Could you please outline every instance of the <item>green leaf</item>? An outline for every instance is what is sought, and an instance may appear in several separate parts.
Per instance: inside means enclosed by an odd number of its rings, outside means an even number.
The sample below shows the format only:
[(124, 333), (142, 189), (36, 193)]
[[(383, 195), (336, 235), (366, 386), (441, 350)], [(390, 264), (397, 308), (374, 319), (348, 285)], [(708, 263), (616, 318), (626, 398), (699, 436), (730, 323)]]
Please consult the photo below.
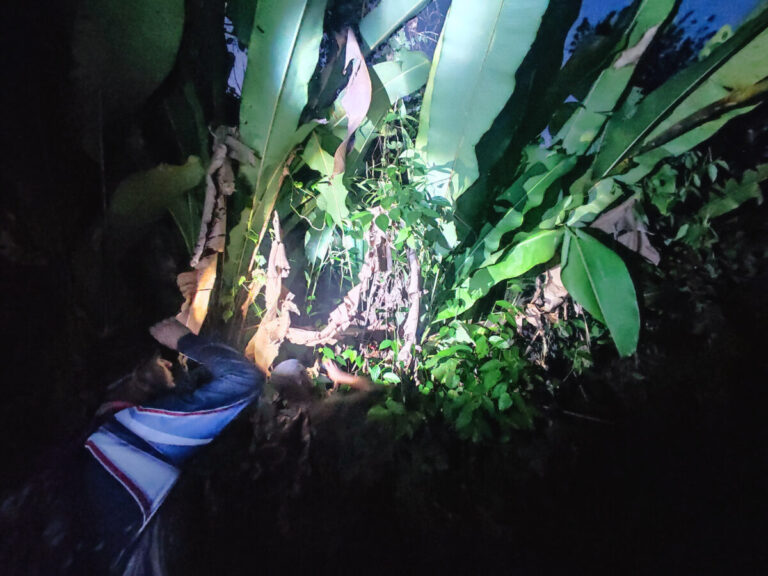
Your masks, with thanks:
[(590, 223), (594, 220), (609, 206), (621, 196), (622, 191), (615, 183), (612, 178), (607, 178), (596, 182), (589, 191), (587, 200), (585, 204), (574, 209), (569, 218), (567, 223), (571, 226), (578, 224), (586, 224)]
[(314, 186), (318, 193), (317, 200), (317, 208), (330, 214), (335, 224), (339, 226), (343, 225), (343, 219), (349, 215), (349, 211), (346, 205), (347, 190), (343, 183), (343, 175), (340, 174), (335, 176), (329, 182), (321, 181)]
[(522, 275), (535, 266), (547, 262), (554, 256), (562, 235), (562, 230), (551, 230), (539, 231), (533, 234), (513, 247), (503, 259), (495, 265), (480, 269), (472, 277), (455, 291), (462, 304), (442, 310), (437, 316), (438, 320), (450, 318), (470, 308), (476, 301), (484, 296), (497, 284), (502, 281)]
[(470, 288), (477, 286), (491, 280), (494, 285), (500, 281), (520, 276), (535, 266), (546, 262), (552, 258), (562, 236), (562, 230), (546, 230), (534, 233), (514, 246), (498, 263), (481, 269), (474, 275), (470, 284)]
[(382, 379), (385, 382), (395, 384), (402, 382), (399, 376), (393, 372), (387, 372), (383, 374)]
[(503, 392), (499, 397), (498, 404), (500, 411), (505, 411), (513, 405), (513, 401), (511, 396), (507, 392)]
[(383, 0), (360, 21), (359, 29), (363, 40), (368, 48), (366, 52), (372, 51), (423, 9), (430, 0)]
[(623, 356), (632, 354), (637, 346), (640, 325), (639, 312), (635, 290), (630, 276), (624, 263), (618, 255), (579, 229), (568, 229), (563, 247), (561, 279), (564, 285), (573, 298), (597, 319), (608, 327), (619, 353)]
[(563, 146), (568, 153), (581, 155), (586, 152), (617, 105), (621, 97), (625, 92), (640, 58), (662, 26), (672, 13), (677, 4), (676, 0), (644, 0), (638, 8), (628, 36), (626, 50), (617, 55), (612, 64), (602, 72), (591, 89), (581, 108), (569, 119), (555, 139), (563, 141)]
[(523, 3), (516, 0), (488, 0), (479, 3), (474, 0), (454, 0), (449, 10), (433, 61), (422, 106), (417, 147), (423, 151), (430, 169), (429, 180), (433, 192), (441, 196), (455, 199), (478, 178), (478, 166), (475, 154), (475, 146), (504, 106), (515, 88), (515, 73), (531, 47), (547, 4), (547, 0), (529, 0)]
[(367, 413), (367, 418), (372, 421), (384, 421), (390, 419), (390, 413), (384, 406), (380, 405), (373, 405)]
[(699, 211), (699, 216), (705, 219), (712, 219), (723, 215), (735, 209), (748, 200), (754, 198), (761, 202), (762, 198), (760, 183), (768, 179), (768, 164), (764, 164), (757, 167), (756, 171), (749, 170), (745, 172), (741, 181), (730, 179), (726, 182), (721, 198), (716, 196), (705, 204)]
[(479, 358), (483, 358), (489, 353), (489, 349), (488, 340), (485, 336), (479, 336), (475, 341), (475, 347), (476, 353)]
[(302, 157), (310, 168), (318, 172), (325, 177), (330, 177), (333, 171), (334, 160), (332, 155), (324, 150), (321, 145), (320, 138), (317, 131), (313, 131), (308, 140), (303, 152)]
[(228, 0), (226, 3), (226, 13), (233, 25), (233, 31), (240, 43), (247, 46), (251, 37), (255, 11), (257, 0)]
[(530, 210), (541, 205), (546, 192), (550, 187), (573, 169), (577, 161), (576, 157), (567, 157), (557, 154), (553, 154), (540, 163), (535, 165), (531, 168), (500, 196), (499, 200), (511, 202), (512, 206), (504, 215), (500, 221), (489, 231), (484, 240), (484, 254), (486, 258), (498, 250), (503, 235), (517, 228), (522, 224), (524, 215)]
[(122, 120), (134, 113), (157, 88), (173, 68), (181, 41), (185, 13), (183, 0), (169, 0), (162, 2), (151, 0), (139, 0), (132, 2), (117, 0), (81, 0), (75, 20), (72, 45), (74, 86), (77, 94), (76, 101), (80, 107), (76, 113), (83, 128), (86, 149), (94, 158), (98, 151), (99, 107), (103, 110), (103, 118), (108, 124), (110, 120)]
[[(743, 24), (732, 38), (715, 49), (709, 57), (692, 65), (669, 80), (641, 101), (630, 117), (618, 114), (609, 122), (604, 139), (593, 168), (594, 176), (603, 177), (611, 173), (645, 141), (707, 103), (713, 102), (723, 95), (723, 88), (732, 80), (738, 85), (754, 78), (759, 74), (766, 75), (765, 68), (768, 64), (764, 58), (766, 27), (768, 23), (768, 10), (763, 10), (757, 17)], [(698, 133), (701, 142), (714, 132), (711, 128)]]
[(393, 414), (400, 415), (404, 415), (406, 412), (405, 406), (402, 403), (398, 402), (391, 398), (387, 398), (385, 401), (385, 404), (388, 410)]
[[(364, 167), (364, 160), (371, 145), (377, 138), (382, 124), (392, 104), (419, 89), (425, 84), (429, 73), (430, 61), (422, 52), (401, 50), (395, 53), (395, 60), (374, 65), (371, 75), (372, 89), (372, 98), (366, 119), (357, 131), (353, 149), (348, 156), (346, 173), (350, 175), (358, 174)], [(341, 125), (347, 116), (343, 115), (335, 121)]]
[(765, 30), (723, 64), (720, 68), (713, 73), (692, 93), (679, 104), (670, 115), (653, 130), (645, 140), (652, 140), (657, 136), (688, 116), (710, 104), (727, 97), (736, 89), (744, 88), (757, 83), (768, 75), (768, 63), (764, 57), (768, 50), (768, 30)]
[(307, 231), (305, 235), (305, 253), (308, 261), (312, 264), (322, 262), (327, 254), (333, 240), (333, 236), (334, 226), (325, 225), (324, 216), (321, 212), (315, 212), (312, 216), (312, 224)]
[[(549, 0), (531, 48), (515, 74), (515, 90), (475, 148), (480, 176), (459, 199), (455, 208), (459, 239), (463, 239), (469, 231), (479, 232), (485, 223), (488, 204), (493, 202), (500, 189), (507, 187), (519, 173), (517, 169), (522, 148), (552, 124), (552, 114), (569, 94), (575, 94), (577, 90), (571, 77), (583, 80), (596, 76), (591, 67), (580, 66), (577, 74), (567, 75), (561, 68), (568, 33), (579, 14), (581, 0)], [(574, 60), (572, 56), (566, 67)], [(550, 127), (551, 134), (557, 132)]]
[(382, 62), (374, 65), (373, 69), (381, 82), (381, 86), (373, 92), (372, 100), (381, 95), (376, 92), (383, 90), (388, 98), (390, 104), (394, 104), (398, 100), (417, 91), (426, 84), (429, 75), (430, 61), (426, 55), (418, 51), (401, 50), (396, 52), (394, 60)]
[(241, 166), (241, 172), (252, 188), (252, 202), (240, 215), (240, 221), (230, 232), (227, 258), (222, 276), (225, 282), (241, 275), (258, 243), (249, 243), (248, 236), (253, 234), (260, 240), (280, 188), (284, 164), (292, 149), (308, 136), (315, 124), (307, 124), (297, 128), (301, 113), (308, 101), (308, 83), (314, 72), (318, 59), (326, 0), (286, 0), (279, 2), (258, 2), (248, 53), (248, 63), (244, 80), (240, 110), (240, 132), (243, 142), (257, 152), (262, 159), (256, 167)]
[(184, 165), (178, 166), (161, 164), (150, 170), (133, 174), (119, 184), (114, 194), (110, 207), (110, 212), (116, 224), (121, 225), (141, 226), (152, 222), (163, 216), (166, 210), (185, 193), (199, 185), (204, 178), (205, 170), (199, 158), (191, 156)]
[(389, 219), (386, 214), (381, 214), (375, 218), (375, 224), (381, 231), (386, 232), (388, 228), (389, 224)]
[(248, 64), (244, 78), (240, 114), (240, 132), (243, 141), (258, 153), (262, 160), (256, 183), (257, 190), (265, 168), (280, 162), (295, 144), (295, 134), (300, 115), (307, 102), (308, 83), (316, 67), (322, 35), (322, 22), (326, 0), (284, 0), (280, 2), (259, 2), (256, 9), (255, 22), (249, 47)]
[(472, 420), (473, 414), (477, 407), (473, 402), (467, 402), (462, 408), (456, 421), (456, 425), (457, 429), (466, 428), (470, 424)]
[[(193, 189), (180, 196), (169, 205), (169, 210), (181, 234), (188, 252), (190, 256), (192, 256), (198, 236), (202, 214), (202, 202), (194, 198), (195, 194)], [(203, 189), (200, 193), (204, 194)], [(205, 187), (200, 186), (201, 189)]]

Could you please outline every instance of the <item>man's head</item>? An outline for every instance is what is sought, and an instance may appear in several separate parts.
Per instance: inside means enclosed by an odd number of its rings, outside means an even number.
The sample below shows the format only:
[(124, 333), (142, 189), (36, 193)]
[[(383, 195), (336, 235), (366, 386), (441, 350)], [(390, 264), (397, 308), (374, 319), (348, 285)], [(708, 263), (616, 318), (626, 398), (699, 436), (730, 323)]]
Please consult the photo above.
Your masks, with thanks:
[(294, 359), (289, 359), (280, 363), (271, 371), (270, 378), (270, 385), (278, 394), (281, 399), (293, 403), (301, 403), (311, 401), (313, 397), (313, 386), (312, 381), (306, 369), (301, 363)]
[(138, 365), (134, 370), (131, 377), (129, 385), (133, 392), (146, 398), (150, 398), (174, 388), (175, 384), (173, 375), (171, 370), (172, 363), (158, 355), (154, 356)]

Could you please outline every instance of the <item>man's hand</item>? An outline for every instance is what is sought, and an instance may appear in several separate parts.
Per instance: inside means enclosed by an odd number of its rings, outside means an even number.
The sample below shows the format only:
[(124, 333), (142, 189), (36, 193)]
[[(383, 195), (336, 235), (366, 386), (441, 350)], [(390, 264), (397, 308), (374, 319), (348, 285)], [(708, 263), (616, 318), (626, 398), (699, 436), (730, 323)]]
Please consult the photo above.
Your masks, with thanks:
[(190, 333), (189, 329), (173, 317), (161, 321), (154, 325), (149, 329), (151, 335), (161, 344), (174, 350), (178, 350), (178, 342), (180, 338)]
[(324, 360), (322, 363), (330, 380), (334, 383), (334, 390), (340, 385), (347, 385), (354, 389), (364, 391), (371, 390), (372, 386), (371, 381), (367, 378), (363, 376), (352, 375), (342, 370), (331, 360)]
[(198, 285), (198, 271), (196, 270), (189, 271), (180, 273), (177, 277), (177, 285), (185, 301), (191, 302), (196, 293)]

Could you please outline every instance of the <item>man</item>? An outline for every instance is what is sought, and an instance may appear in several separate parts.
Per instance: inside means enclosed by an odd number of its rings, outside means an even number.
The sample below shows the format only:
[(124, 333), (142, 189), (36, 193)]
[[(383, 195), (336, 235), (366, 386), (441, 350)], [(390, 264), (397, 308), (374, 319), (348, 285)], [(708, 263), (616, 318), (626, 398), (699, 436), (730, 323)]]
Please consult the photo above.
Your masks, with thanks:
[(247, 406), (260, 396), (265, 375), (240, 354), (225, 345), (209, 341), (192, 333), (173, 317), (150, 327), (151, 336), (166, 347), (178, 351), (206, 368), (211, 375), (207, 382), (185, 394), (173, 393), (174, 381), (169, 362), (156, 358), (140, 367), (112, 391), (111, 397), (98, 412), (103, 422), (87, 439), (85, 447), (91, 456), (86, 464), (85, 483), (90, 516), (94, 518), (97, 538), (94, 568), (123, 573), (147, 573), (153, 569), (140, 564), (153, 561), (140, 551), (146, 546), (148, 526), (179, 477), (180, 467), (189, 457), (208, 444)]

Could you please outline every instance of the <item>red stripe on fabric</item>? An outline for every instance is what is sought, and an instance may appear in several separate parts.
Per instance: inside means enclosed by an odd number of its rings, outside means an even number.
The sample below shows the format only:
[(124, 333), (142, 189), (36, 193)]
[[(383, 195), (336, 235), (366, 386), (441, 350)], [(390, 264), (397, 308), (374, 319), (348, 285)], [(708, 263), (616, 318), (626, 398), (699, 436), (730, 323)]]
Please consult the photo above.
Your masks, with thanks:
[(113, 413), (121, 410), (127, 408), (133, 407), (136, 405), (134, 403), (123, 401), (112, 401), (103, 403), (98, 409), (95, 415), (98, 417), (103, 415), (107, 413)]
[(104, 467), (120, 481), (124, 486), (134, 497), (142, 509), (143, 514), (145, 518), (151, 513), (151, 503), (145, 493), (126, 475), (89, 439), (85, 444), (88, 448)]
[(159, 414), (173, 416), (188, 416), (212, 414), (225, 411), (245, 402), (247, 399), (242, 400), (227, 406), (211, 409), (188, 412), (174, 411), (137, 406), (135, 407), (136, 411), (146, 413)]

